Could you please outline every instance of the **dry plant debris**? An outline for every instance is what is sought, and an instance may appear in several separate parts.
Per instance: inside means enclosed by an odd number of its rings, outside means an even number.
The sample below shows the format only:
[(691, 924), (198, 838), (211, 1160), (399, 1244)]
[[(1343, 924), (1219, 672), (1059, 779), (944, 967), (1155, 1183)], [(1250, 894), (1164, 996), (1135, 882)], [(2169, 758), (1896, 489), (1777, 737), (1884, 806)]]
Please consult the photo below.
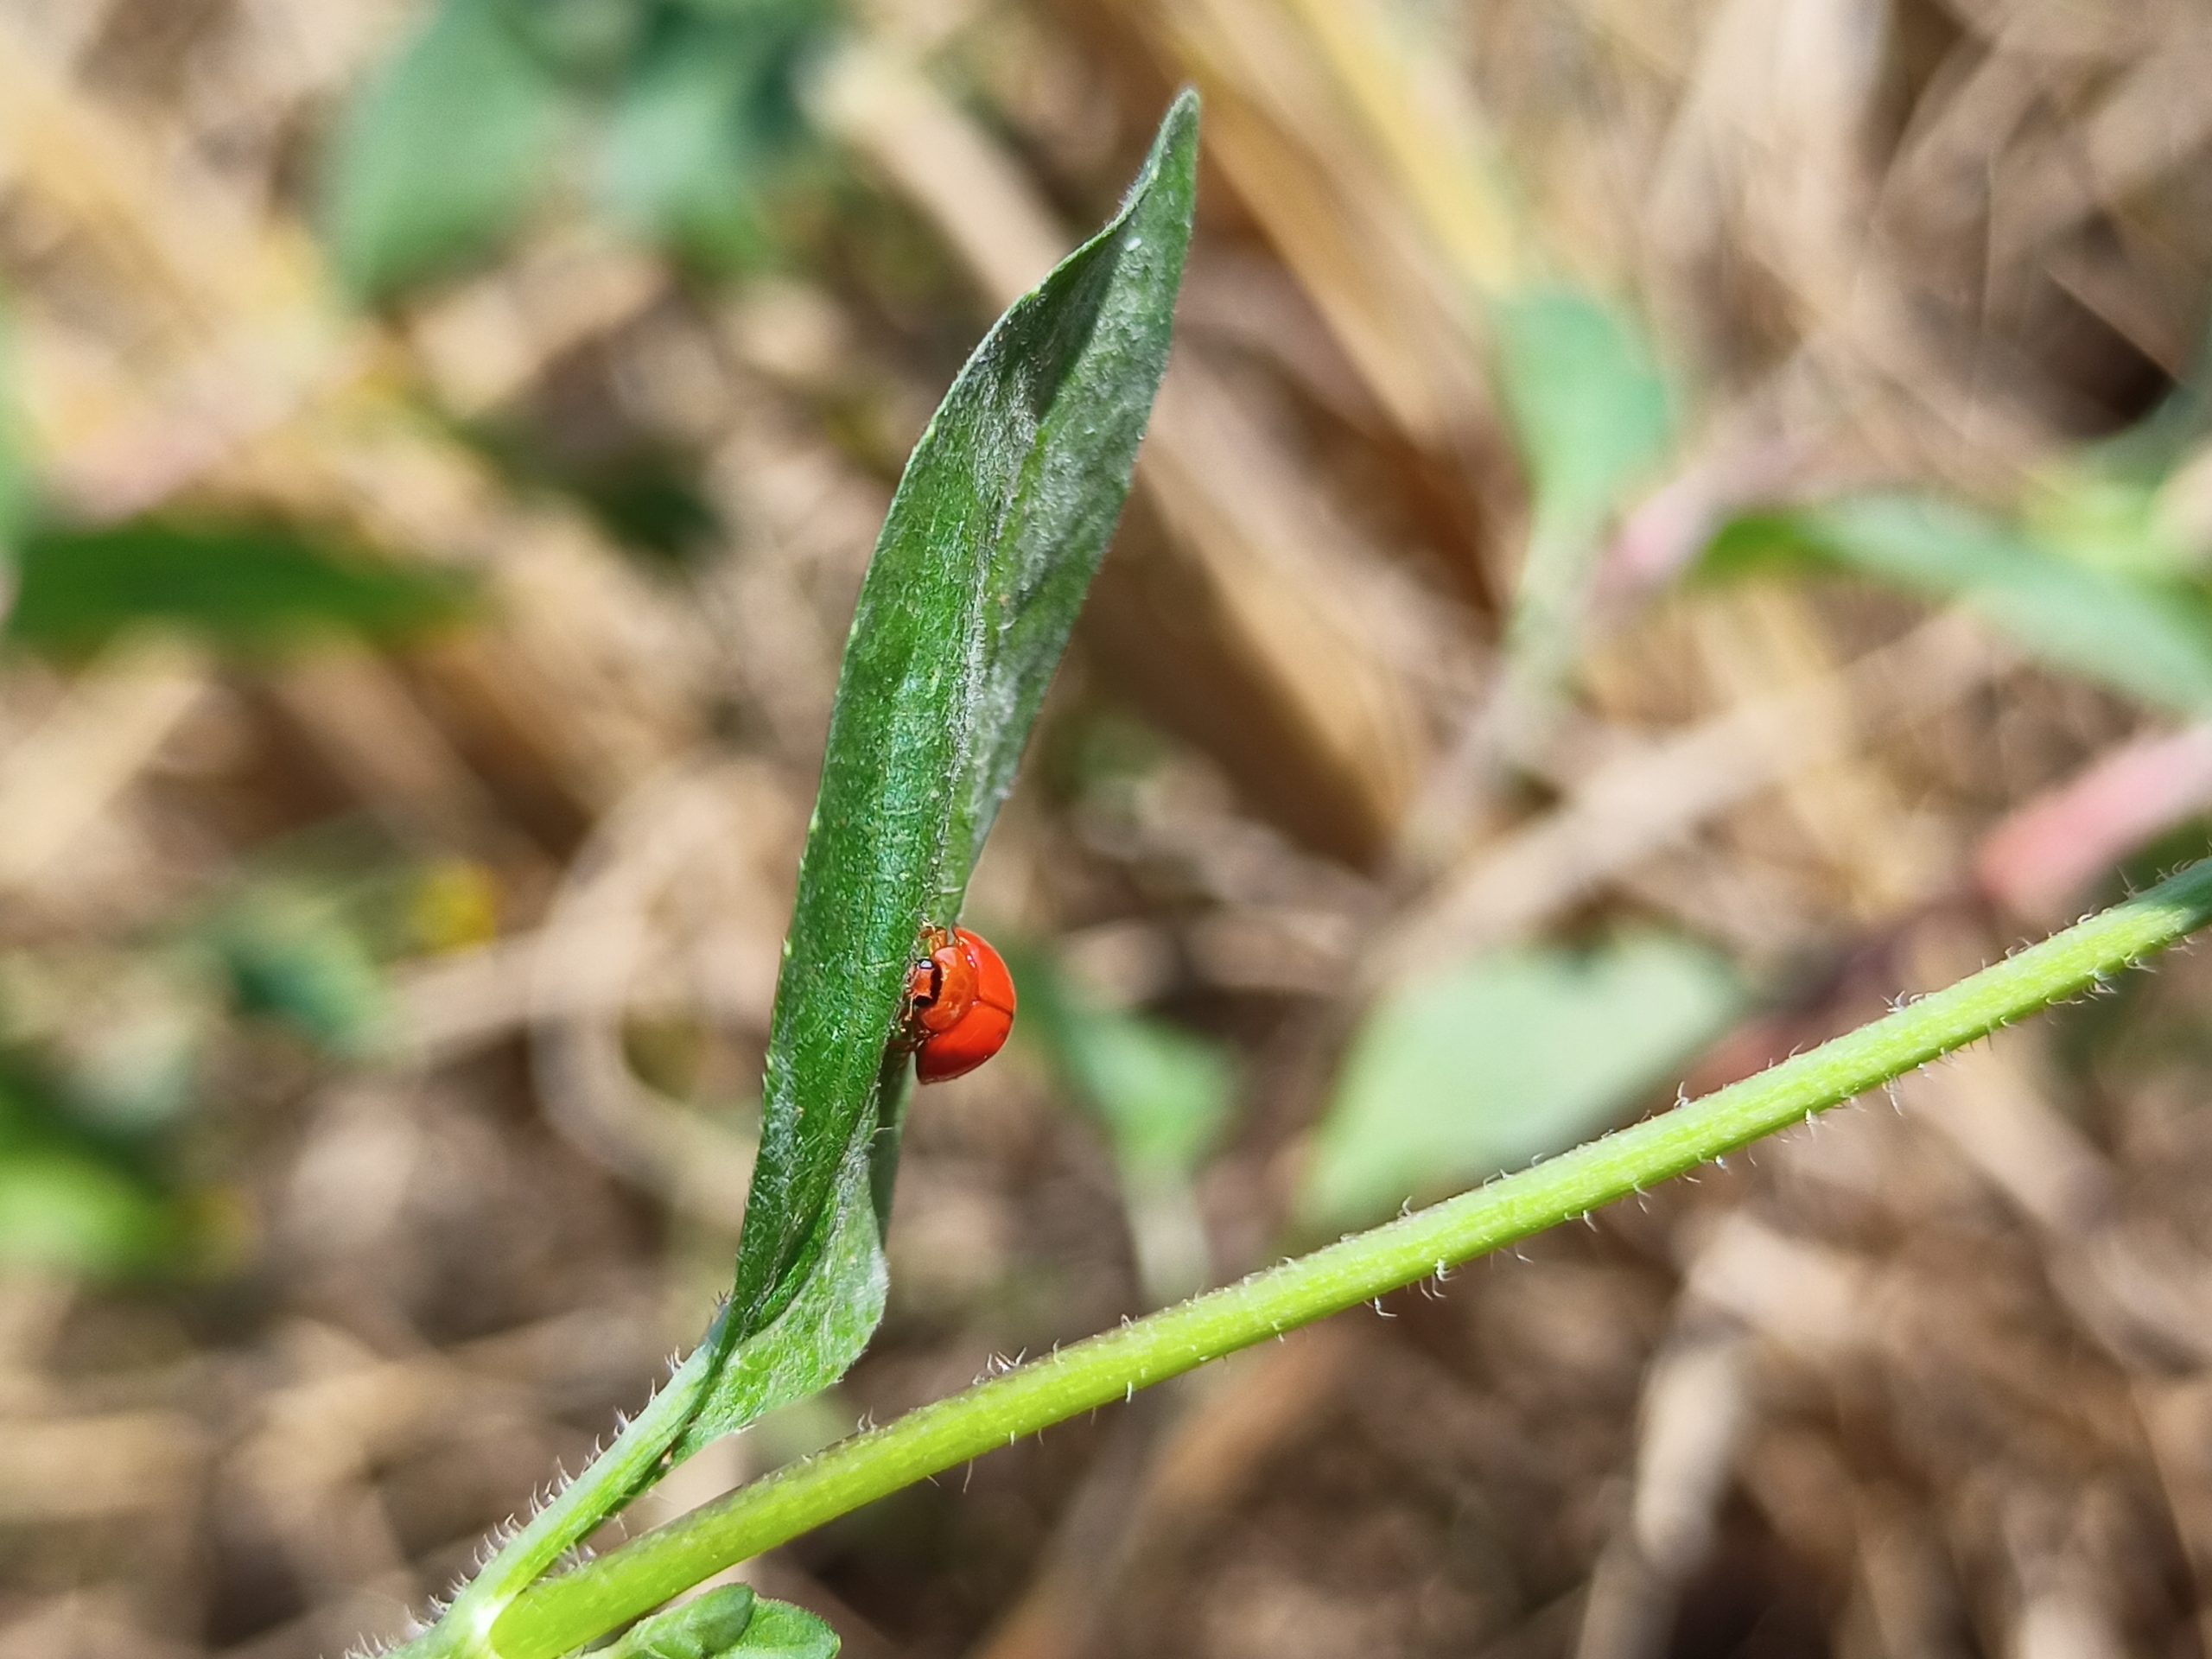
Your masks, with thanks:
[[(368, 0), (9, 0), (0, 6), (0, 266), (15, 382), (50, 508), (77, 524), (283, 522), (470, 585), (473, 613), (430, 637), (255, 658), (199, 636), (121, 634), (65, 659), (14, 649), (0, 671), (0, 1095), (67, 1088), (158, 1161), (125, 1224), (0, 1276), (0, 1656), (305, 1659), (402, 1626), (550, 1468), (575, 1461), (697, 1325), (730, 1256), (781, 930), (851, 598), (901, 459), (976, 330), (1097, 217), (1175, 82), (1205, 92), (1208, 170), (1175, 359), (1125, 524), (976, 903), (1052, 952), (1099, 1008), (1198, 1034), (1231, 1063), (1236, 1109), (1186, 1186), (1147, 1198), (1049, 1064), (1001, 1065), (915, 1116), (893, 1236), (890, 1320), (842, 1389), (688, 1468), (669, 1505), (1145, 1306), (1160, 1261), (1234, 1271), (1280, 1253), (1307, 1141), (1364, 1000), (1469, 952), (1663, 925), (1726, 952), (1757, 995), (1694, 1081), (1731, 1077), (1981, 963), (2163, 857), (2212, 799), (2202, 719), (2099, 688), (1963, 609), (1804, 571), (1728, 584), (1682, 575), (1732, 515), (1880, 485), (2063, 522), (2201, 582), (2212, 542), (2203, 433), (2186, 432), (2148, 508), (2096, 494), (2067, 468), (2187, 380), (2207, 325), (2212, 28), (2188, 0), (2104, 13), (2033, 0), (1027, 4), (861, 7), (808, 84), (823, 161), (784, 203), (779, 257), (702, 281), (563, 195), (501, 254), (371, 320), (338, 302), (314, 228), (316, 160), (349, 91), (410, 28), (410, 9)], [(2194, 1654), (2212, 1649), (2212, 1164), (2204, 962), (2185, 957), (1733, 1167), (1177, 1387), (1136, 1411), (1002, 1454), (759, 1563), (757, 1583), (830, 1614), (855, 1655), (1087, 1656)], [(1675, 459), (1607, 533), (1572, 696), (1500, 757), (1487, 715), (1526, 508), (1491, 374), (1497, 294), (1542, 273), (1636, 296), (1695, 397)]]

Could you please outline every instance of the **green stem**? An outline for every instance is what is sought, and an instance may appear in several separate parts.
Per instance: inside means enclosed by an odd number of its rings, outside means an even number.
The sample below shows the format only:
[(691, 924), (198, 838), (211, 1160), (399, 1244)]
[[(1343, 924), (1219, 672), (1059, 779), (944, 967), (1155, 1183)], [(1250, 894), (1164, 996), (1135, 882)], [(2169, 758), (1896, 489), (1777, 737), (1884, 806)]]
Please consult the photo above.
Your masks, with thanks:
[(659, 1472), (663, 1460), (696, 1410), (710, 1370), (712, 1343), (702, 1341), (649, 1403), (585, 1469), (532, 1516), (472, 1579), (433, 1627), (388, 1656), (386, 1659), (462, 1659), (492, 1653), (491, 1631), (513, 1600), (638, 1494)]
[(1869, 1025), (1745, 1080), (1524, 1171), (1033, 1363), (788, 1466), (522, 1594), (491, 1632), (499, 1659), (557, 1659), (721, 1570), (908, 1485), (1224, 1355), (1409, 1285), (1662, 1181), (1865, 1093), (2012, 1022), (2084, 992), (2212, 920), (2212, 859), (2148, 892)]

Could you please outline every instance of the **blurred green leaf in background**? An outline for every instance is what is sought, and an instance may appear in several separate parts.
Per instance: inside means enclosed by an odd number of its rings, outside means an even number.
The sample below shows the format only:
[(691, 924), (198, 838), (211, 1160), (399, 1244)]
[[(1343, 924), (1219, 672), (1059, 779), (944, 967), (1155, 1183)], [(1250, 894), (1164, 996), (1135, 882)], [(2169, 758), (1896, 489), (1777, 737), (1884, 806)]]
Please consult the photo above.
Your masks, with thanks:
[(551, 181), (571, 104), (566, 89), (518, 30), (501, 0), (439, 0), (433, 12), (353, 101), (333, 142), (325, 182), (322, 222), (339, 276), (349, 292), (366, 304), (385, 302), (410, 283), (454, 270), (493, 251), (536, 210)]
[(497, 252), (549, 200), (569, 141), (598, 146), (595, 204), (616, 225), (710, 273), (751, 266), (773, 247), (762, 204), (810, 137), (798, 90), (807, 63), (840, 22), (839, 9), (825, 0), (442, 0), (352, 101), (330, 146), (323, 181), (322, 228), (341, 283), (362, 303), (386, 304), (415, 285), (461, 270)]
[(2113, 464), (2094, 448), (2066, 456), (2040, 472), (2023, 505), (2019, 528), (2027, 538), (2082, 566), (2133, 576), (2170, 579), (2201, 577), (2207, 564), (2200, 533), (2177, 521), (2166, 486), (2172, 480), (2165, 474), (2145, 475), (2132, 468)]
[(0, 1263), (111, 1280), (137, 1279), (178, 1270), (197, 1256), (194, 1211), (160, 1174), (153, 1137), (107, 1122), (86, 1107), (50, 1069), (21, 1052), (0, 1052)]
[(1624, 308), (1587, 290), (1561, 286), (1529, 289), (1500, 301), (1491, 310), (1499, 392), (1512, 436), (1529, 476), (1533, 538), (1542, 544), (1587, 542), (1598, 535), (1637, 486), (1650, 480), (1675, 442), (1679, 398), (1641, 324)]
[(1236, 1100), (1236, 1072), (1227, 1046), (1149, 1015), (1106, 1006), (1057, 963), (1039, 951), (1021, 951), (1014, 960), (1022, 999), (1020, 1031), (1024, 1039), (1043, 1052), (1074, 1104), (1101, 1128), (1116, 1159), (1144, 1287), (1150, 1300), (1163, 1304), (1202, 1287), (1211, 1275), (1205, 1236), (1197, 1208), (1192, 1183), (1229, 1128)]
[(1225, 1046), (1154, 1017), (1107, 1007), (1083, 989), (1058, 963), (1036, 952), (1025, 950), (1014, 960), (1022, 998), (1022, 1036), (1041, 1047), (1075, 1101), (1103, 1130), (1127, 1178), (1140, 1184), (1192, 1178), (1226, 1128), (1234, 1101), (1234, 1071)]
[(316, 535), (266, 523), (187, 522), (148, 518), (99, 528), (40, 527), (25, 535), (19, 553), (20, 590), (1, 638), (17, 646), (68, 659), (91, 655), (127, 632), (152, 625), (174, 628), (219, 650), (254, 660), (330, 638), (397, 644), (456, 621), (468, 613), (468, 585), (449, 572), (378, 558)]
[(619, 78), (659, 8), (655, 0), (495, 0), (508, 26), (554, 73), (572, 87), (605, 86)]
[(1605, 531), (1639, 488), (1651, 480), (1675, 443), (1680, 399), (1642, 325), (1624, 308), (1584, 289), (1559, 286), (1530, 289), (1498, 300), (1491, 312), (1498, 396), (1528, 479), (1530, 514), (1527, 552), (1514, 603), (1509, 646), (1524, 674), (1541, 685), (1563, 671), (1572, 654), (1573, 630)]
[(1564, 1149), (1613, 1124), (1731, 1025), (1745, 1006), (1745, 991), (1731, 967), (1707, 947), (1669, 935), (1632, 934), (1584, 952), (1533, 946), (1491, 952), (1389, 993), (1370, 1013), (1351, 1046), (1332, 1102), (1315, 1135), (1300, 1207), (1303, 1224), (1316, 1233), (1370, 1224), (1410, 1201), (1422, 1202)]
[(11, 581), (5, 566), (12, 560), (30, 517), (35, 496), (34, 482), (22, 410), (18, 400), (13, 325), (4, 296), (0, 294), (0, 613), (4, 613)]
[(339, 892), (273, 882), (249, 887), (195, 931), (194, 941), (209, 952), (240, 1012), (279, 1021), (334, 1058), (361, 1059), (374, 1053), (386, 1030), (389, 1009), (384, 975), (360, 930), (351, 924)]
[(803, 70), (832, 23), (833, 10), (817, 0), (747, 0), (744, 4), (675, 6), (659, 18), (614, 99), (602, 156), (598, 193), (609, 216), (689, 264), (713, 272), (745, 268), (761, 260), (773, 245), (761, 203), (784, 163), (800, 150), (809, 132), (797, 91)]
[(2212, 432), (2212, 334), (2201, 339), (2190, 366), (2150, 412), (2117, 432), (2063, 451), (2037, 467), (2019, 514), (2022, 531), (2037, 543), (2082, 564), (2141, 575), (2203, 579), (2212, 575), (2212, 548), (2202, 505), (2185, 499), (2203, 493), (2202, 447)]
[(1932, 600), (1962, 603), (2054, 668), (2086, 677), (2163, 709), (2201, 713), (2212, 708), (2212, 594), (2198, 582), (2074, 559), (1973, 508), (1931, 497), (1866, 495), (1820, 506), (1744, 517), (1726, 528), (1706, 554), (1706, 569), (1721, 576), (1824, 565)]
[(565, 447), (531, 411), (508, 410), (493, 417), (448, 423), (449, 431), (491, 464), (517, 491), (564, 497), (582, 511), (619, 547), (663, 569), (689, 567), (723, 544), (727, 526), (703, 480), (701, 459), (680, 444), (650, 434), (624, 432), (617, 442)]

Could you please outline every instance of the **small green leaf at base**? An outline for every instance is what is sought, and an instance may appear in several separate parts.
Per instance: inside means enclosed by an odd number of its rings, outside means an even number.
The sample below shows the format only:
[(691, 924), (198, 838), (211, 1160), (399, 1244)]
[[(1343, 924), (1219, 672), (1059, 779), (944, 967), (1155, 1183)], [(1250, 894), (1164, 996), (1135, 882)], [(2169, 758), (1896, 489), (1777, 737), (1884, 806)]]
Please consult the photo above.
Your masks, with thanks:
[(683, 1605), (639, 1622), (607, 1652), (606, 1659), (835, 1659), (841, 1644), (834, 1631), (817, 1616), (791, 1604), (759, 1599), (752, 1589), (742, 1585), (717, 1587)]
[(607, 1651), (607, 1659), (717, 1659), (735, 1650), (753, 1618), (758, 1597), (748, 1586), (734, 1585), (711, 1589), (693, 1599), (639, 1622)]
[(748, 1659), (835, 1659), (842, 1645), (839, 1638), (826, 1623), (815, 1615), (793, 1605), (772, 1600), (761, 1600), (757, 1604), (753, 1618), (734, 1654)]
[(680, 1459), (716, 1438), (742, 1428), (768, 1412), (836, 1383), (862, 1350), (882, 1315), (888, 1288), (875, 1205), (871, 1201), (874, 1166), (869, 1147), (850, 1150), (822, 1221), (826, 1233), (808, 1254), (803, 1284), (786, 1306), (764, 1328), (732, 1344), (674, 1453)]

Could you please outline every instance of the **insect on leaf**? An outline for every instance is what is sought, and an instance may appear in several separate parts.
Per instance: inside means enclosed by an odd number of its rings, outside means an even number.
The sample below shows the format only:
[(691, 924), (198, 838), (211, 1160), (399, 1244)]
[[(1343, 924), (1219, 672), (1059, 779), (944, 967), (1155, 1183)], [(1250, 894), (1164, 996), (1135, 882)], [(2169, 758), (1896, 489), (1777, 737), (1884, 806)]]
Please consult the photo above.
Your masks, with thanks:
[(951, 922), (1127, 493), (1136, 451), (1163, 371), (1194, 205), (1197, 106), (1187, 93), (1173, 105), (1120, 213), (1001, 319), (958, 376), (915, 450), (891, 507), (855, 607), (772, 1020), (760, 1143), (728, 1306), (709, 1338), (714, 1357), (706, 1398), (678, 1453), (840, 1375), (864, 1345), (882, 1300), (880, 1233), (907, 1077), (907, 1058), (892, 1047), (910, 963), (925, 927)]

